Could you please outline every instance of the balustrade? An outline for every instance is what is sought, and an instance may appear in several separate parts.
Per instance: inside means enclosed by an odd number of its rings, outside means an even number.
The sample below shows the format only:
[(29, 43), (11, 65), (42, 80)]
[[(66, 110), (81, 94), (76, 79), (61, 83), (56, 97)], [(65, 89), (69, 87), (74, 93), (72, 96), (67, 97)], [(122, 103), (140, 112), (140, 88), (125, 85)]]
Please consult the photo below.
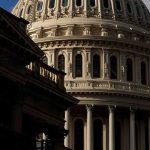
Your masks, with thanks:
[(113, 91), (134, 93), (139, 94), (146, 95), (150, 96), (150, 86), (143, 85), (135, 83), (127, 82), (122, 82), (110, 80), (109, 81), (105, 80), (85, 80), (87, 81), (81, 80), (76, 81), (72, 80), (67, 80), (66, 82), (65, 80), (65, 85), (66, 89), (77, 90), (82, 90), (83, 88), (84, 92), (86, 89), (87, 91), (90, 90), (94, 91), (95, 90), (108, 90)]
[(41, 62), (33, 62), (29, 64), (26, 68), (31, 71), (31, 73), (38, 77), (40, 77), (46, 79), (47, 79), (52, 82), (56, 84), (59, 88), (64, 89), (64, 79), (65, 73), (64, 73), (61, 71), (56, 70), (55, 68), (51, 67), (44, 63), (40, 61)]

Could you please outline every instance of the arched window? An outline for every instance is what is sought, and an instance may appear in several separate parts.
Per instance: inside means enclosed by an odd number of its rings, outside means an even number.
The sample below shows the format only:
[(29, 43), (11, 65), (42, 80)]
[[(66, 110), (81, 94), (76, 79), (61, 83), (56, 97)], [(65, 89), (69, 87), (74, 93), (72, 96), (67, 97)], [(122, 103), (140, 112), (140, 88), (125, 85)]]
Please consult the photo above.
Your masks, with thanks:
[(64, 7), (68, 6), (68, 0), (62, 0), (62, 6)]
[(138, 18), (139, 17), (141, 16), (138, 6), (136, 4), (136, 10)]
[(29, 5), (27, 10), (27, 14), (30, 14), (32, 9), (32, 7), (33, 6)]
[(129, 3), (127, 3), (127, 9), (128, 13), (131, 13), (132, 11), (131, 7)]
[(100, 77), (100, 56), (98, 55), (94, 55), (93, 58), (93, 77)]
[(79, 6), (77, 7), (81, 6), (82, 2), (81, 4), (81, 0), (76, 0), (76, 6)]
[(103, 0), (104, 7), (107, 8), (109, 7), (109, 3), (108, 0)]
[(133, 66), (132, 61), (129, 57), (126, 62), (126, 67), (127, 77), (127, 81), (133, 81)]
[(81, 54), (77, 54), (75, 58), (75, 76), (78, 77), (82, 77), (82, 58)]
[(103, 129), (103, 125), (101, 120), (97, 119), (94, 121), (94, 133), (93, 131), (94, 137), (93, 135), (94, 139), (94, 150), (102, 150), (103, 148), (103, 131), (102, 133)]
[(117, 58), (115, 56), (111, 56), (110, 59), (110, 79), (117, 79)]
[(117, 10), (119, 10), (120, 12), (121, 8), (121, 5), (119, 0), (114, 1), (116, 2), (116, 6)]
[(119, 121), (115, 121), (115, 150), (121, 150), (121, 125)]
[(38, 1), (37, 7), (37, 11), (41, 11), (43, 6), (43, 2), (42, 1)]
[(95, 0), (89, 0), (89, 3), (91, 7), (94, 7), (95, 5)]
[(84, 150), (84, 125), (82, 120), (81, 119), (77, 119), (75, 122), (74, 127), (74, 142), (75, 144), (74, 149), (77, 150)]
[(58, 69), (62, 71), (65, 71), (65, 59), (64, 54), (63, 56), (62, 54), (58, 56)]
[(23, 9), (21, 9), (19, 13), (19, 17), (22, 17)]
[(145, 62), (141, 62), (141, 82), (142, 84), (146, 84), (146, 66)]
[(55, 4), (55, 0), (50, 0), (49, 7), (50, 9), (54, 8)]

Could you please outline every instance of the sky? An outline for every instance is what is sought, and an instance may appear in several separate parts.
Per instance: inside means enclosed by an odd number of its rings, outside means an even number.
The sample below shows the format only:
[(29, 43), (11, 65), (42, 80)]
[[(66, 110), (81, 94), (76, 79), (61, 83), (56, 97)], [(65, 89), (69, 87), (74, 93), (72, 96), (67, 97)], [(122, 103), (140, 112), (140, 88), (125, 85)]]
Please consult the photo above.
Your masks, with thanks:
[[(11, 11), (14, 6), (17, 2), (19, 0), (0, 0), (0, 7), (1, 7), (8, 11)], [(150, 0), (143, 0), (144, 4), (145, 3), (149, 10), (150, 10)]]

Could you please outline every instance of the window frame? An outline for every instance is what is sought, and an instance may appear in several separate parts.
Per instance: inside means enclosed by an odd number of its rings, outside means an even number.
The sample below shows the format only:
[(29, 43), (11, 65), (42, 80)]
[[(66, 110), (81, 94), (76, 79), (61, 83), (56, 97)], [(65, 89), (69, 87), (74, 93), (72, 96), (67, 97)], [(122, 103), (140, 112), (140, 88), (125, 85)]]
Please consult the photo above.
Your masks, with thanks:
[(28, 15), (31, 14), (32, 9), (32, 5), (30, 5), (32, 4), (28, 5), (27, 12)]

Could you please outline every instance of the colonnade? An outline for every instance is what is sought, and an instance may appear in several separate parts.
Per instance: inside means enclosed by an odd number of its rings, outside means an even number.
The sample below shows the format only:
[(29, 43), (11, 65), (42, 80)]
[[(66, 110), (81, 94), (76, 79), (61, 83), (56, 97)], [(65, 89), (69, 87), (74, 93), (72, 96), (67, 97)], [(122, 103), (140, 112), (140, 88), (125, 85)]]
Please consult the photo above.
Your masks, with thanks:
[[(86, 146), (84, 146), (84, 150), (94, 150), (93, 143), (94, 143), (93, 130), (93, 115), (92, 115), (94, 107), (93, 105), (86, 105), (87, 114), (86, 123), (86, 139), (83, 140), (86, 140)], [(107, 140), (106, 135), (103, 135), (103, 139), (105, 137), (103, 140), (103, 144), (109, 143), (109, 147), (108, 145), (109, 150), (115, 150), (115, 144), (117, 141), (115, 143), (115, 107), (113, 106), (108, 106), (109, 115), (108, 120), (109, 131), (108, 136), (108, 142), (104, 141)], [(136, 136), (135, 121), (136, 123), (135, 115), (136, 111), (134, 109), (130, 108), (129, 123), (129, 143), (128, 141), (129, 146), (129, 150), (138, 150), (138, 148), (136, 146)], [(70, 131), (68, 135), (65, 138), (65, 146), (75, 150), (73, 144), (72, 145), (74, 139), (72, 131), (73, 124), (72, 124), (73, 122), (71, 118), (70, 110), (68, 109), (65, 113), (65, 118), (66, 122), (65, 125), (65, 129), (69, 130)], [(148, 150), (150, 150), (150, 116), (149, 116), (147, 121), (148, 123), (148, 139), (145, 139), (145, 137), (140, 137), (140, 139), (148, 140)], [(106, 145), (103, 145), (103, 150), (106, 150)], [(143, 134), (139, 136), (145, 136), (145, 133), (141, 133)], [(141, 141), (144, 142), (146, 141)], [(104, 130), (104, 128), (102, 129)], [(104, 133), (104, 131), (102, 132)], [(126, 132), (128, 132), (127, 130)], [(84, 137), (85, 139), (85, 136)]]

